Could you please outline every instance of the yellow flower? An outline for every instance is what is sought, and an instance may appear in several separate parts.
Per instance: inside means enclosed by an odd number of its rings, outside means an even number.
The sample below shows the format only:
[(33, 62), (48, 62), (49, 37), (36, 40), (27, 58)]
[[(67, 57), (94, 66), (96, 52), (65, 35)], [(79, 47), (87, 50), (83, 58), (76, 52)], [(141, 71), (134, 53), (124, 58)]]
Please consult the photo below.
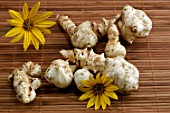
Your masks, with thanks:
[(18, 12), (13, 10), (9, 10), (9, 13), (13, 19), (7, 20), (7, 22), (13, 26), (14, 26), (11, 30), (6, 33), (5, 36), (8, 37), (17, 36), (9, 42), (14, 43), (20, 41), (24, 36), (24, 41), (23, 45), (24, 51), (26, 51), (32, 41), (32, 43), (37, 51), (39, 48), (39, 42), (42, 42), (40, 43), (45, 44), (45, 39), (42, 33), (42, 32), (45, 34), (49, 34), (52, 32), (48, 29), (47, 28), (52, 26), (56, 24), (56, 22), (50, 21), (45, 20), (53, 14), (52, 12), (43, 12), (36, 16), (36, 12), (37, 13), (40, 6), (40, 2), (37, 2), (32, 8), (30, 12), (27, 3), (24, 3), (23, 9), (22, 10), (22, 14), (21, 14)]
[(79, 97), (80, 98), (78, 99), (82, 101), (87, 99), (90, 98), (88, 102), (87, 107), (88, 108), (94, 105), (95, 105), (95, 110), (99, 109), (101, 105), (102, 107), (102, 109), (105, 110), (107, 105), (111, 106), (109, 105), (111, 104), (110, 99), (111, 98), (118, 100), (118, 97), (114, 91), (118, 90), (118, 87), (114, 85), (113, 84), (113, 79), (109, 77), (108, 78), (105, 74), (100, 77), (100, 73), (99, 73), (96, 75), (96, 79), (94, 79), (92, 75), (91, 77), (90, 75), (89, 80), (83, 80), (81, 81), (82, 83), (85, 87), (81, 88), (80, 87), (81, 91), (85, 92), (84, 94)]

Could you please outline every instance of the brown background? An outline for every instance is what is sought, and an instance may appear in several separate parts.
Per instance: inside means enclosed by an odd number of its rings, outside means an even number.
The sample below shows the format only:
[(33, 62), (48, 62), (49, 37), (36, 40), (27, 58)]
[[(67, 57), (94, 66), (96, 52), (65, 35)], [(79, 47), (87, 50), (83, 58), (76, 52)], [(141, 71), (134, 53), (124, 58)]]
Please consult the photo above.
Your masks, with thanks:
[[(124, 43), (127, 49), (127, 54), (126, 59), (130, 62), (137, 66), (140, 72), (140, 85), (139, 90), (134, 92), (130, 95), (119, 95), (119, 100), (117, 101), (112, 100), (112, 105), (104, 111), (100, 109), (96, 112), (117, 113), (146, 113), (150, 112), (157, 113), (170, 113), (170, 40), (170, 0), (41, 0), (41, 6), (40, 11), (53, 11), (54, 15), (50, 17), (50, 20), (56, 21), (56, 15), (59, 14), (69, 15), (72, 20), (77, 24), (87, 20), (100, 22), (99, 21), (104, 17), (108, 19), (114, 15), (121, 12), (122, 7), (126, 4), (129, 4), (136, 8), (144, 10), (149, 15), (153, 22), (153, 28), (148, 38), (138, 39), (131, 45)], [(43, 113), (47, 112), (63, 113), (68, 112), (72, 113), (89, 112), (95, 112), (94, 108), (86, 109), (87, 101), (80, 102), (76, 100), (81, 94), (76, 88), (74, 84), (66, 89), (59, 89), (50, 84), (42, 76), (42, 87), (37, 92), (37, 96), (34, 102), (26, 105), (19, 103), (15, 96), (15, 92), (11, 85), (7, 79), (9, 72), (11, 71), (25, 62), (30, 60), (39, 63), (43, 68), (43, 73), (53, 60), (60, 58), (63, 58), (59, 55), (58, 51), (62, 49), (71, 49), (72, 47), (70, 43), (69, 37), (63, 29), (57, 24), (51, 28), (53, 33), (49, 35), (46, 35), (46, 46), (41, 45), (39, 51), (35, 51), (32, 45), (29, 48), (27, 52), (23, 52), (22, 45), (22, 41), (14, 44), (7, 43), (13, 38), (7, 38), (3, 36), (0, 37), (0, 112), (14, 112), (18, 113), (23, 112), (38, 112)], [(0, 0), (0, 28), (1, 34), (9, 29), (10, 25), (5, 20), (10, 18), (8, 11), (10, 9), (21, 11), (22, 6), (25, 1), (31, 6), (39, 0)], [(102, 53), (106, 42), (100, 42), (94, 50), (98, 53)]]

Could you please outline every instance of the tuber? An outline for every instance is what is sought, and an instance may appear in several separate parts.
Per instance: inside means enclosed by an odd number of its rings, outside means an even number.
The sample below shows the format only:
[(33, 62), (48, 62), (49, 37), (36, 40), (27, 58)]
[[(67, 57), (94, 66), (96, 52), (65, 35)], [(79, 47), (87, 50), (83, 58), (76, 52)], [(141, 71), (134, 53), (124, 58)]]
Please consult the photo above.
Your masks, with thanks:
[(124, 39), (125, 40), (130, 43), (131, 43), (138, 37), (144, 37), (148, 36), (150, 31), (152, 28), (152, 22), (150, 18), (148, 17), (144, 11), (136, 9), (129, 5), (125, 5), (123, 8), (120, 19), (119, 19), (117, 24), (120, 31), (120, 34)]
[(12, 82), (16, 93), (17, 93), (16, 96), (19, 101), (23, 103), (28, 103), (32, 102), (35, 98), (36, 97), (36, 93), (35, 90), (39, 88), (41, 85), (41, 80), (38, 78), (33, 78), (25, 73), (25, 72), (20, 69), (16, 69), (9, 75), (8, 79)]
[(69, 35), (73, 46), (77, 48), (91, 48), (95, 46), (98, 41), (98, 37), (97, 36), (92, 30), (92, 23), (88, 21), (86, 21), (77, 26), (74, 23), (74, 22), (69, 19), (68, 16), (58, 15), (57, 18), (59, 22), (62, 27)]
[(52, 83), (57, 87), (61, 88), (65, 88), (70, 85), (73, 79), (73, 75), (72, 70), (70, 67), (68, 62), (60, 59), (56, 60), (55, 59), (52, 63), (47, 69), (45, 73), (45, 77), (48, 82)]
[(36, 95), (35, 90), (37, 90), (41, 85), (41, 79), (37, 78), (33, 78), (33, 77), (40, 76), (41, 72), (41, 66), (30, 61), (27, 62), (22, 65), (22, 67), (14, 69), (10, 74), (8, 77), (9, 81), (11, 81), (13, 83), (13, 87), (14, 87), (16, 94), (17, 92), (16, 96), (19, 101), (23, 103), (29, 103), (33, 101), (35, 99)]

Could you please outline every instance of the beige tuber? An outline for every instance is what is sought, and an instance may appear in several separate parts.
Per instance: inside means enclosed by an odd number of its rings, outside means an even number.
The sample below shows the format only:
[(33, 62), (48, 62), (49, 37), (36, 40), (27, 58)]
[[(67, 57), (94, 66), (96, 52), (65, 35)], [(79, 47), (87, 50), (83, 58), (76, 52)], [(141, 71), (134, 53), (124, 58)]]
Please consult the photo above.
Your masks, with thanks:
[(52, 83), (57, 87), (61, 88), (65, 88), (70, 85), (73, 79), (73, 75), (72, 70), (70, 67), (68, 62), (60, 59), (56, 60), (54, 60), (50, 66), (48, 68), (45, 73), (45, 77), (48, 82)]
[(141, 37), (147, 37), (149, 35), (150, 31), (152, 28), (152, 22), (150, 18), (148, 17), (144, 11), (136, 9), (129, 5), (125, 5), (122, 11), (121, 16), (119, 20), (117, 25), (120, 30), (120, 34), (124, 39), (125, 40), (130, 43), (132, 43), (136, 38)]
[(41, 80), (38, 78), (33, 78), (25, 73), (25, 72), (20, 69), (16, 69), (9, 75), (8, 79), (13, 83), (13, 87), (14, 87), (16, 94), (17, 92), (16, 96), (19, 101), (23, 103), (28, 103), (32, 102), (35, 98), (36, 97), (36, 93), (35, 90), (39, 88), (41, 85)]
[(68, 16), (58, 15), (57, 18), (60, 24), (65, 31), (67, 31), (67, 32), (70, 36), (71, 41), (73, 46), (77, 48), (91, 48), (95, 46), (98, 41), (98, 38), (96, 34), (92, 31), (92, 26), (91, 28), (92, 23), (88, 21), (86, 21), (77, 26), (74, 23), (74, 22), (69, 19)]
[(40, 76), (41, 72), (41, 66), (30, 61), (29, 61), (25, 63), (24, 63), (22, 67), (16, 69), (11, 72), (8, 78), (10, 82), (11, 81), (13, 83), (13, 87), (14, 87), (16, 94), (17, 92), (16, 96), (19, 101), (23, 103), (29, 103), (33, 101), (35, 99), (36, 95), (35, 90), (39, 88), (41, 85), (41, 79), (37, 78), (33, 78), (33, 77), (38, 76)]

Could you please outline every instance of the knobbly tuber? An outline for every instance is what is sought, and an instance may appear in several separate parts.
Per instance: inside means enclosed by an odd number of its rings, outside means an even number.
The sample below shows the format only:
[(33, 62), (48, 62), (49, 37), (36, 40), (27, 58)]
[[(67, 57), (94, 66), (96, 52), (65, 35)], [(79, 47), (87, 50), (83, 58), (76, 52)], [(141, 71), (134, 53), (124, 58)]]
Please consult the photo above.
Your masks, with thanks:
[[(111, 58), (105, 58), (103, 53), (100, 55), (93, 52), (93, 49), (89, 50), (86, 49), (88, 48), (82, 49), (76, 49), (76, 48), (73, 50), (69, 50), (69, 52), (66, 50), (61, 50), (60, 52), (63, 56), (66, 60), (67, 59), (73, 63), (74, 63), (74, 61), (78, 68), (79, 67), (87, 70), (91, 70), (95, 73), (100, 72), (101, 74), (105, 74), (108, 76), (113, 78), (114, 80), (115, 86), (116, 84), (119, 88), (119, 92), (123, 93), (127, 93), (133, 90), (137, 90), (138, 88), (139, 76), (139, 72), (137, 68), (135, 66), (128, 62), (123, 58), (118, 56), (119, 57)], [(73, 53), (75, 54), (70, 54), (70, 56), (69, 53)], [(69, 54), (68, 55), (64, 55), (67, 54)]]
[(74, 22), (69, 19), (68, 16), (58, 15), (57, 18), (59, 22), (62, 27), (69, 35), (73, 46), (77, 48), (91, 48), (95, 46), (98, 41), (98, 37), (97, 36), (92, 30), (92, 23), (88, 21), (86, 21), (77, 26), (74, 23)]
[(25, 73), (25, 71), (23, 71), (20, 69), (16, 69), (9, 75), (8, 79), (13, 83), (13, 86), (15, 90), (17, 99), (21, 102), (24, 103), (28, 103), (32, 102), (35, 98), (36, 97), (36, 93), (35, 90), (39, 88), (41, 85), (41, 80), (38, 78), (33, 78)]
[(33, 77), (38, 76), (40, 76), (41, 72), (41, 66), (30, 61), (29, 61), (25, 63), (24, 63), (22, 67), (15, 69), (10, 73), (9, 78), (8, 76), (9, 81), (11, 81), (15, 90), (17, 99), (21, 102), (24, 103), (28, 103), (32, 102), (35, 98), (36, 97), (36, 93), (35, 90), (39, 88), (41, 85), (41, 79), (37, 78), (33, 78)]
[(45, 77), (48, 82), (52, 83), (57, 87), (61, 88), (65, 88), (70, 85), (73, 79), (73, 73), (71, 68), (70, 67), (68, 62), (60, 59), (56, 60), (55, 59), (52, 63), (47, 69), (45, 73)]
[(117, 27), (115, 23), (116, 23), (120, 16), (121, 15), (117, 15), (115, 16), (111, 19), (110, 20), (106, 20), (105, 18), (102, 19), (102, 23), (96, 24), (97, 23), (93, 22), (93, 30), (97, 35), (100, 39), (107, 36), (108, 37), (108, 41), (105, 48), (105, 54), (107, 57), (111, 57), (111, 58), (115, 57), (120, 56), (124, 58), (126, 54), (126, 50), (124, 46), (123, 47), (119, 41), (119, 32)]
[(134, 40), (138, 37), (145, 37), (149, 35), (150, 31), (152, 28), (152, 22), (150, 18), (148, 17), (144, 11), (136, 9), (129, 5), (125, 5), (122, 11), (121, 16), (118, 22), (118, 24), (117, 24), (120, 31), (120, 34), (124, 39), (125, 40), (130, 43), (134, 42), (132, 41)]

